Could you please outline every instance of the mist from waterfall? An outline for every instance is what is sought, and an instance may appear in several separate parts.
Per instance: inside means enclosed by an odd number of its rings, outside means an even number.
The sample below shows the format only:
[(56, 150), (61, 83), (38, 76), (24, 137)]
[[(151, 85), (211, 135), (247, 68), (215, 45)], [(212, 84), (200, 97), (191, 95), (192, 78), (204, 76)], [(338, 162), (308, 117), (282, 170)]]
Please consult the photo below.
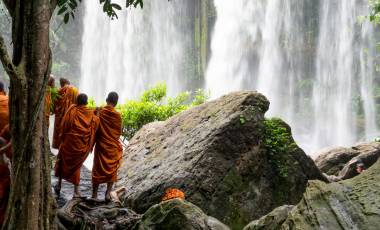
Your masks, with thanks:
[[(83, 48), (82, 52), (81, 71), (80, 90), (90, 95), (99, 103), (105, 102), (106, 92), (115, 91), (119, 93), (121, 99), (135, 99), (146, 89), (160, 82), (167, 83), (168, 95), (174, 95), (184, 89), (180, 81), (184, 67), (183, 63), (186, 48), (191, 41), (188, 35), (186, 22), (187, 4), (175, 1), (144, 1), (144, 9), (132, 8), (121, 11), (117, 20), (109, 19), (96, 1), (85, 1), (84, 31), (82, 40)], [(126, 4), (120, 1), (121, 5)]]
[(368, 14), (368, 2), (364, 0), (342, 0), (338, 1), (326, 0), (317, 1), (313, 0), (298, 1), (290, 0), (259, 0), (255, 1), (245, 0), (226, 1), (215, 0), (217, 19), (211, 45), (211, 57), (206, 75), (206, 88), (211, 90), (213, 98), (238, 89), (256, 89), (266, 95), (272, 103), (267, 116), (279, 116), (291, 125), (296, 140), (309, 154), (321, 148), (338, 145), (350, 145), (359, 140), (369, 140), (377, 134), (375, 105), (373, 92), (374, 78), (379, 74), (375, 71), (373, 59), (376, 55), (375, 36), (372, 25), (367, 22), (359, 23), (359, 16)]

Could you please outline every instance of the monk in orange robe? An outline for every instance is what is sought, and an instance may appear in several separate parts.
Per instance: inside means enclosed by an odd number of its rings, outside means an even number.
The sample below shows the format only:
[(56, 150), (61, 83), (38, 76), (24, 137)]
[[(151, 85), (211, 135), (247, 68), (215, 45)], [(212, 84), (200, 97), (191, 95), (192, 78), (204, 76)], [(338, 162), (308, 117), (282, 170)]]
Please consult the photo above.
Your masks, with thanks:
[(95, 135), (99, 125), (99, 118), (95, 116), (94, 111), (86, 107), (88, 99), (85, 94), (79, 94), (77, 98), (77, 104), (70, 107), (63, 118), (62, 122), (61, 133), (62, 144), (60, 146), (56, 164), (55, 165), (55, 174), (59, 179), (58, 183), (55, 187), (55, 191), (59, 196), (62, 178), (74, 185), (74, 197), (80, 197), (79, 189), (80, 177), (80, 170), (89, 153), (93, 147), (95, 139)]
[(50, 75), (47, 86), (45, 94), (45, 108), (44, 112), (46, 121), (47, 122), (47, 126), (49, 126), (49, 120), (51, 113), (51, 106), (52, 102), (51, 93), (51, 89), (55, 87), (55, 80), (53, 76), (54, 75)]
[(10, 189), (10, 184), (11, 180), (10, 176), (10, 172), (7, 161), (5, 157), (7, 157), (9, 161), (12, 158), (11, 141), (9, 129), (9, 125), (7, 125), (0, 133), (0, 227), (1, 229), (3, 223), (7, 207), (9, 197)]
[(71, 86), (69, 81), (67, 79), (61, 78), (60, 81), (60, 85), (61, 87), (58, 92), (58, 97), (56, 101), (55, 102), (55, 112), (54, 110), (55, 115), (55, 119), (53, 136), (53, 140), (52, 147), (58, 150), (62, 140), (59, 138), (60, 136), (62, 119), (64, 116), (66, 112), (72, 104), (75, 104), (78, 93), (78, 91), (75, 87)]
[(101, 108), (98, 114), (100, 121), (100, 125), (96, 136), (94, 156), (94, 162), (92, 172), (93, 193), (91, 198), (97, 199), (98, 188), (99, 184), (107, 183), (107, 188), (105, 196), (105, 200), (107, 201), (111, 200), (110, 193), (114, 183), (117, 179), (117, 172), (121, 162), (122, 154), (122, 146), (119, 139), (121, 134), (121, 115), (114, 109), (118, 102), (118, 94), (114, 92), (110, 92), (106, 100), (107, 104), (105, 107)]
[(9, 125), (9, 112), (8, 101), (8, 97), (5, 92), (3, 82), (0, 81), (0, 130), (1, 132), (8, 123)]

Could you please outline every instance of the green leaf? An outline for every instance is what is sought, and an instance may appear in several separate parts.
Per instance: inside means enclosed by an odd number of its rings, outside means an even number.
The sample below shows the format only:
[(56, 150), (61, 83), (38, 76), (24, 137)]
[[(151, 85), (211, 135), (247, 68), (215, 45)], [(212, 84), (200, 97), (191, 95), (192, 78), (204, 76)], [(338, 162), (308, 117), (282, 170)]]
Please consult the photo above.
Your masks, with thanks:
[(70, 14), (68, 13), (67, 12), (64, 16), (64, 23), (67, 24), (69, 20)]
[(59, 15), (60, 15), (64, 13), (67, 9), (67, 7), (65, 6), (63, 6), (59, 9), (58, 14)]
[(119, 10), (123, 9), (121, 7), (121, 6), (115, 3), (112, 3), (111, 6), (116, 9)]

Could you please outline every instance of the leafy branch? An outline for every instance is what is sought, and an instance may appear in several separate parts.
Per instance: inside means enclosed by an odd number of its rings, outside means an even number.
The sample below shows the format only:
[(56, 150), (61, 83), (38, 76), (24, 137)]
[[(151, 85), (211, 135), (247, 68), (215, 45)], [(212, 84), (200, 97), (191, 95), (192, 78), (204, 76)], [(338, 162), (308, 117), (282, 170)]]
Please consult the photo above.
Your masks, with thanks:
[[(58, 15), (62, 15), (63, 17), (63, 21), (66, 25), (69, 22), (70, 18), (75, 19), (75, 11), (80, 3), (83, 1), (81, 0), (58, 0)], [(99, 0), (99, 2), (102, 7), (104, 13), (105, 13), (112, 19), (118, 18), (118, 11), (122, 10), (122, 8), (119, 4), (115, 3), (111, 0)], [(143, 9), (143, 0), (126, 0), (125, 8), (131, 7), (135, 7), (135, 8), (139, 6)]]

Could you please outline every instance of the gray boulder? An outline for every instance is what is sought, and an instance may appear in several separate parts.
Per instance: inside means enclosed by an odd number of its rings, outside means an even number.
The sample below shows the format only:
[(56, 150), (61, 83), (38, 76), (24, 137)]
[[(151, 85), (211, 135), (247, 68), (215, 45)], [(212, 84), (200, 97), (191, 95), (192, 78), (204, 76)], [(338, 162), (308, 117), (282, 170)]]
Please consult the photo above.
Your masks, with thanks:
[(380, 143), (378, 142), (373, 142), (369, 143), (361, 143), (351, 148), (355, 150), (360, 153), (359, 154), (350, 160), (343, 168), (339, 173), (338, 177), (342, 179), (349, 179), (359, 174), (356, 171), (356, 166), (358, 162), (362, 162), (365, 166), (367, 169), (371, 166), (379, 159), (380, 155)]
[(301, 201), (290, 213), (287, 219), (279, 229), (308, 229), (312, 230), (327, 229), (356, 229), (375, 230), (379, 229), (380, 223), (380, 160), (374, 165), (359, 176), (337, 183), (333, 183), (327, 184), (320, 181), (311, 181)]
[(190, 109), (179, 114), (163, 122), (157, 122), (146, 125), (131, 139), (123, 159), (123, 164), (119, 171), (119, 179), (117, 186), (126, 188), (126, 198), (124, 204), (140, 213), (144, 213), (150, 206), (159, 202), (166, 188), (175, 187), (181, 189), (185, 192), (187, 200), (198, 206), (209, 215), (215, 217), (228, 225), (233, 229), (241, 229), (252, 220), (257, 219), (279, 206), (286, 204), (297, 204), (301, 198), (309, 179), (325, 179), (313, 162), (295, 143), (291, 135), (290, 127), (279, 119), (265, 120), (264, 115), (269, 106), (268, 100), (261, 94), (251, 91), (243, 91), (229, 94), (218, 99)]
[(246, 226), (243, 230), (276, 230), (280, 228), (280, 227), (287, 218), (290, 212), (294, 207), (295, 206), (289, 205), (285, 205), (277, 208), (273, 210), (273, 211), (259, 219), (252, 222)]
[(321, 171), (329, 175), (333, 175), (338, 176), (339, 173), (343, 168), (351, 159), (360, 154), (358, 151), (351, 148), (338, 147), (335, 147), (331, 148), (325, 149), (317, 153), (318, 156), (315, 161), (316, 164)]
[(332, 181), (336, 180), (349, 179), (359, 174), (356, 171), (356, 166), (358, 162), (363, 162), (366, 168), (367, 168), (373, 165), (377, 160), (380, 156), (380, 142), (370, 142), (368, 143), (360, 143), (350, 148), (346, 148), (340, 147), (327, 149), (320, 152), (318, 158), (314, 161), (318, 167), (322, 172), (333, 176), (329, 177)]
[(229, 228), (225, 225), (216, 219), (212, 217), (207, 216), (201, 209), (194, 205), (189, 202), (183, 200), (177, 199), (172, 199), (174, 200), (165, 201), (151, 207), (142, 217), (141, 221), (136, 229), (141, 230), (169, 229), (172, 230), (195, 230), (193, 229), (202, 230), (229, 230)]

